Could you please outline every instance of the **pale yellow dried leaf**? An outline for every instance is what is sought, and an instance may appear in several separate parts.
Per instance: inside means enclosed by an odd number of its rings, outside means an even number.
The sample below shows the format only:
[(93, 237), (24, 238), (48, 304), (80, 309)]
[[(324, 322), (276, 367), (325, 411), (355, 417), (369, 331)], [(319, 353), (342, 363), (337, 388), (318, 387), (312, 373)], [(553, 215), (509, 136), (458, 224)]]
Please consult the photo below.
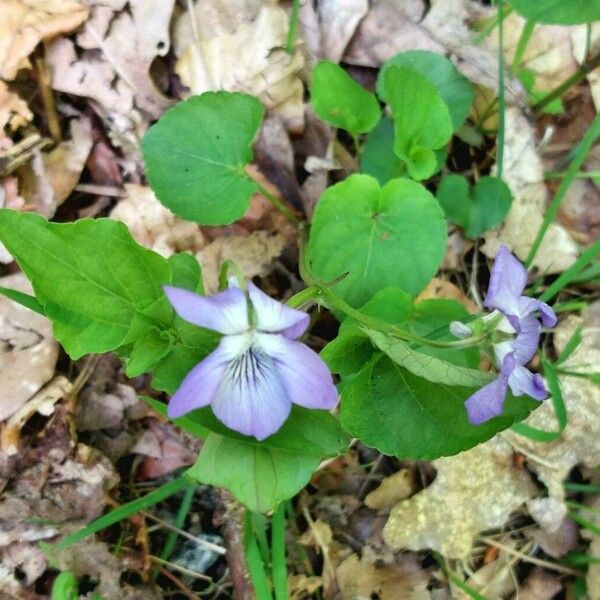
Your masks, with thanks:
[(369, 4), (367, 0), (323, 0), (317, 5), (321, 45), (319, 57), (336, 62), (341, 60), (346, 47), (353, 36), (360, 21), (367, 13)]
[(323, 581), (321, 577), (315, 576), (311, 576), (309, 577), (303, 574), (295, 575), (291, 573), (288, 577), (288, 593), (290, 597), (290, 600), (307, 600), (314, 597), (313, 595), (321, 588), (323, 587)]
[[(587, 26), (583, 25), (569, 28), (573, 47), (573, 52), (577, 63), (581, 65), (586, 57), (584, 56), (586, 47)], [(600, 68), (597, 68), (589, 73), (587, 77), (596, 111), (600, 110)], [(600, 49), (600, 23), (591, 24), (590, 49), (590, 56), (594, 56)]]
[(397, 504), (392, 511), (383, 533), (386, 543), (395, 550), (406, 549), (414, 550), (433, 549), (448, 558), (464, 558), (469, 555), (475, 538), (481, 531), (504, 526), (512, 512), (517, 510), (530, 498), (534, 496), (536, 488), (526, 471), (516, 468), (513, 463), (513, 452), (511, 446), (501, 439), (495, 439), (455, 456), (437, 459), (433, 464), (437, 471), (437, 477), (430, 486), (414, 496)]
[(421, 569), (417, 560), (414, 556), (405, 555), (388, 564), (382, 564), (367, 546), (361, 558), (354, 553), (338, 566), (336, 570), (336, 576), (342, 598), (349, 600), (371, 600), (375, 597), (381, 600), (426, 600), (430, 598), (427, 586), (429, 578), (427, 572)]
[(126, 184), (125, 189), (127, 196), (119, 201), (110, 214), (111, 218), (122, 221), (127, 225), (135, 240), (142, 245), (153, 250), (166, 257), (178, 252), (186, 251), (195, 253), (202, 249), (206, 244), (205, 238), (198, 225), (177, 217), (158, 201), (150, 187), (134, 184)]
[[(303, 85), (298, 75), (304, 63), (299, 51), (289, 55), (285, 50), (289, 19), (287, 13), (278, 6), (263, 6), (258, 12), (254, 20), (239, 24), (230, 32), (224, 31), (219, 36), (201, 37), (199, 31), (195, 41), (187, 45), (176, 44), (181, 50), (175, 69), (181, 80), (190, 90), (190, 94), (199, 94), (211, 90), (242, 91), (258, 97), (267, 108), (278, 110), (290, 127), (297, 127), (303, 120)], [(176, 31), (188, 31), (181, 25)]]
[[(512, 571), (513, 561), (513, 555), (505, 551), (500, 551), (496, 559), (484, 564), (473, 573), (466, 581), (467, 585), (487, 598), (491, 599), (510, 598), (515, 589), (516, 578)], [(457, 586), (453, 586), (453, 600), (473, 600), (471, 596)], [(505, 545), (512, 547), (515, 545), (506, 539)]]
[(33, 115), (26, 103), (19, 95), (9, 90), (6, 84), (0, 80), (0, 132), (7, 126), (13, 131), (25, 125), (32, 120)]
[[(600, 465), (600, 386), (581, 378), (561, 376), (561, 387), (568, 414), (568, 423), (566, 429), (558, 440), (548, 443), (540, 443), (518, 435), (508, 430), (503, 435), (517, 450), (527, 455), (529, 468), (533, 469), (548, 489), (549, 497), (561, 501), (564, 497), (563, 483), (574, 466), (581, 465), (592, 468)], [(557, 351), (561, 351), (578, 326), (582, 326), (582, 343), (562, 367), (569, 370), (597, 371), (597, 366), (600, 362), (600, 303), (594, 303), (580, 316), (571, 315), (556, 328), (554, 338)], [(551, 402), (546, 402), (524, 422), (530, 426), (553, 432), (558, 427)]]
[(245, 278), (250, 279), (256, 276), (264, 277), (271, 271), (274, 260), (279, 257), (286, 244), (286, 237), (280, 233), (270, 234), (264, 231), (257, 231), (247, 235), (240, 235), (224, 236), (217, 238), (195, 255), (198, 259), (202, 266), (206, 292), (210, 294), (218, 291), (218, 276), (221, 264), (227, 260), (232, 260), (239, 266)]
[(377, 488), (368, 494), (365, 499), (365, 503), (369, 508), (383, 512), (388, 512), (398, 502), (406, 498), (412, 494), (414, 490), (414, 484), (410, 469), (402, 469), (388, 477), (386, 477)]
[[(4, 341), (0, 350), (0, 421), (4, 420), (18, 411), (53, 376), (58, 353), (58, 345), (52, 335), (52, 325), (46, 318), (0, 295), (0, 338)], [(0, 278), (0, 286), (31, 294), (33, 288), (22, 273)]]
[[(503, 178), (510, 188), (513, 195), (513, 203), (503, 225), (499, 228), (486, 233), (482, 251), (490, 258), (494, 258), (502, 244), (507, 245), (522, 261), (526, 258), (541, 224), (547, 207), (548, 193), (544, 181), (544, 168), (538, 152), (536, 135), (532, 125), (517, 107), (508, 107), (505, 114), (506, 130), (504, 152), (504, 165)], [(547, 274), (562, 272), (572, 264), (578, 255), (578, 247), (563, 226), (553, 222), (549, 228), (534, 261), (534, 266)]]
[(71, 32), (84, 22), (88, 14), (88, 8), (74, 0), (0, 0), (0, 78), (10, 80), (14, 78), (19, 68), (27, 65), (27, 58), (39, 42), (50, 40), (60, 34)]

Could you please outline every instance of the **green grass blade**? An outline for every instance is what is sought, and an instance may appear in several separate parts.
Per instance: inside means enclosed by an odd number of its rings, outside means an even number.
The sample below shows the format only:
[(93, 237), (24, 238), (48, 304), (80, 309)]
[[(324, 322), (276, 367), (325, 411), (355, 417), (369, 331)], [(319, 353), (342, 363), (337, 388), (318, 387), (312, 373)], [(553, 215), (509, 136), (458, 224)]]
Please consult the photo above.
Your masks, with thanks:
[(0, 287), (0, 293), (13, 301), (18, 303), (35, 312), (44, 316), (46, 315), (45, 310), (35, 297), (25, 293), (10, 288)]
[(563, 485), (564, 488), (570, 491), (585, 493), (595, 494), (600, 493), (600, 484), (593, 484), (570, 482), (565, 482)]
[(271, 524), (272, 578), (275, 597), (275, 600), (288, 600), (287, 583), (287, 573), (285, 543), (285, 528), (286, 524), (285, 513), (285, 504), (281, 502), (273, 514)]

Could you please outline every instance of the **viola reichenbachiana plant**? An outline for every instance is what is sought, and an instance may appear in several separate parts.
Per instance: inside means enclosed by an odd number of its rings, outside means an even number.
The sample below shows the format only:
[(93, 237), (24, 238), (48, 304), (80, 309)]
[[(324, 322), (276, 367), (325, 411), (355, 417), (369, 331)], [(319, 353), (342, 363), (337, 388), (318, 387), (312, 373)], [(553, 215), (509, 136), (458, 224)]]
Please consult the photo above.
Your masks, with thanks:
[[(537, 352), (541, 327), (534, 314), (539, 310), (544, 327), (554, 326), (555, 318), (549, 306), (525, 295), (527, 270), (503, 247), (495, 262), (485, 305), (494, 312), (471, 316), (461, 303), (448, 299), (415, 300), (439, 270), (447, 244), (447, 217), (473, 238), (500, 223), (511, 205), (510, 190), (501, 180), (488, 175), (471, 182), (454, 173), (431, 179), (443, 170), (449, 142), (462, 128), (471, 108), (472, 86), (445, 57), (416, 50), (396, 55), (381, 68), (375, 95), (358, 85), (337, 65), (325, 61), (315, 67), (310, 98), (317, 116), (348, 133), (356, 146), (361, 170), (325, 190), (309, 223), (299, 226), (300, 273), (307, 287), (283, 304), (237, 276), (231, 265), (224, 265), (221, 291), (206, 297), (200, 265), (192, 255), (177, 254), (167, 259), (135, 243), (125, 225), (109, 219), (85, 219), (72, 223), (51, 223), (37, 215), (0, 209), (0, 238), (32, 282), (35, 297), (4, 289), (8, 296), (51, 319), (56, 337), (73, 360), (90, 353), (117, 352), (129, 377), (150, 373), (153, 388), (170, 396), (168, 405), (148, 397), (150, 405), (205, 441), (196, 463), (187, 473), (189, 480), (228, 488), (250, 510), (269, 512), (303, 488), (323, 459), (344, 453), (352, 436), (385, 453), (403, 458), (430, 459), (466, 450), (526, 417), (548, 395), (541, 375), (525, 367)], [(177, 215), (203, 225), (230, 224), (244, 215), (253, 192), (260, 191), (297, 225), (300, 217), (248, 175), (253, 143), (265, 113), (257, 98), (241, 93), (209, 92), (186, 100), (167, 112), (144, 136), (143, 149), (149, 183), (161, 202)], [(309, 313), (315, 306), (329, 309), (340, 322), (339, 334), (317, 355), (303, 337), (310, 327)], [(479, 370), (481, 353), (492, 356), (495, 372)], [(422, 184), (437, 185), (437, 197)]]

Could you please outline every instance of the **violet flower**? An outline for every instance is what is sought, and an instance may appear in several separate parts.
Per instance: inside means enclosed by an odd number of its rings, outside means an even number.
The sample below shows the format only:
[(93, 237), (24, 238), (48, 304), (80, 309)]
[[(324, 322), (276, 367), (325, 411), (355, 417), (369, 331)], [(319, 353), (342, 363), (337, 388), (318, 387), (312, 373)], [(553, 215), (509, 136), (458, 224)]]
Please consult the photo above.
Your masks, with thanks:
[[(493, 344), (494, 359), (500, 371), (498, 378), (472, 395), (465, 403), (470, 423), (480, 424), (502, 413), (506, 394), (509, 387), (515, 396), (526, 395), (540, 401), (546, 399), (548, 394), (542, 377), (529, 371), (524, 365), (528, 363), (536, 352), (540, 338), (541, 326), (534, 313), (539, 311), (543, 325), (547, 327), (553, 327), (557, 321), (554, 311), (545, 302), (522, 295), (527, 283), (527, 273), (525, 268), (510, 252), (505, 246), (501, 246), (493, 265), (489, 287), (483, 305), (495, 311), (483, 318), (487, 321), (501, 315), (501, 319), (495, 330), (505, 339)], [(464, 324), (456, 324), (452, 329), (456, 336), (463, 337), (465, 333)]]
[(211, 297), (200, 296), (187, 290), (169, 286), (164, 287), (166, 295), (179, 316), (190, 323), (224, 334), (217, 348), (190, 371), (170, 401), (167, 414), (173, 419), (194, 410), (210, 405), (216, 417), (230, 429), (261, 440), (275, 433), (285, 422), (293, 404), (312, 409), (333, 409), (337, 404), (338, 396), (331, 374), (323, 361), (313, 350), (296, 340), (308, 327), (309, 317), (306, 313), (287, 307), (266, 295), (250, 282), (247, 294), (238, 287), (232, 287)]

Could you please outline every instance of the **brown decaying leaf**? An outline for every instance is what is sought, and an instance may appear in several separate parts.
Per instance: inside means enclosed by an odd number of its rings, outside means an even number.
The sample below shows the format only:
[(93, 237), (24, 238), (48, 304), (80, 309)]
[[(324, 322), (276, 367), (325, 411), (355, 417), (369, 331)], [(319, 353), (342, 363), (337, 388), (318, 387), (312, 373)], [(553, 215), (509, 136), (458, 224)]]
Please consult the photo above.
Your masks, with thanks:
[[(0, 295), (0, 337), (2, 341), (0, 356), (0, 422), (16, 412), (53, 376), (58, 353), (58, 345), (53, 338), (51, 324), (46, 318)], [(22, 273), (0, 278), (0, 286), (14, 289), (31, 294), (33, 289)]]
[(3, 0), (1, 9), (2, 15), (0, 22), (0, 78), (10, 80), (15, 77), (19, 68), (29, 67), (28, 57), (40, 41), (51, 40), (60, 34), (72, 31), (84, 22), (88, 15), (88, 8), (80, 3), (73, 0)]
[(18, 94), (9, 90), (5, 82), (0, 81), (0, 132), (7, 126), (14, 131), (25, 125), (32, 120), (33, 115), (26, 103)]
[(504, 525), (513, 511), (517, 510), (536, 493), (536, 488), (526, 471), (514, 468), (512, 447), (498, 437), (486, 443), (455, 456), (437, 459), (432, 463), (437, 471), (437, 477), (430, 486), (414, 496), (397, 504), (392, 511), (384, 530), (384, 538), (387, 544), (394, 549), (408, 549), (412, 550), (431, 549), (438, 551), (448, 558), (466, 558), (470, 553), (475, 537), (482, 531)]
[(414, 483), (412, 474), (409, 469), (401, 469), (392, 475), (384, 479), (378, 487), (367, 495), (365, 499), (365, 505), (372, 509), (385, 513), (389, 512), (392, 507), (402, 500), (410, 496), (414, 491)]

